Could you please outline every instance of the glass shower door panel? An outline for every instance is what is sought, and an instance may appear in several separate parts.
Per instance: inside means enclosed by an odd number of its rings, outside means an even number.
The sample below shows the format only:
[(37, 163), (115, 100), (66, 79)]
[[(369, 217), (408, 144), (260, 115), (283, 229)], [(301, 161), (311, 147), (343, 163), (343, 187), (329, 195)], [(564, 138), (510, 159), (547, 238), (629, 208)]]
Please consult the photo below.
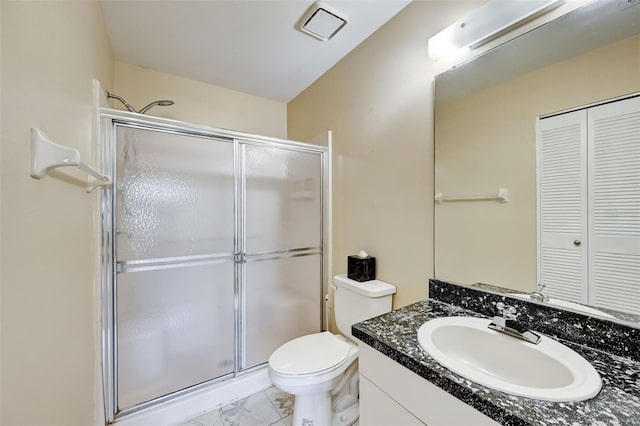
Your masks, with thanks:
[(152, 259), (209, 255), (213, 253), (234, 253), (234, 165), (233, 143), (229, 141), (122, 126), (118, 126), (116, 131), (117, 145), (117, 196), (116, 200), (117, 242), (117, 256), (118, 261), (127, 260)]
[(234, 263), (230, 260), (210, 264), (177, 268), (122, 273), (118, 275), (117, 318), (118, 408), (122, 410), (159, 397), (230, 373), (234, 372)]
[(246, 285), (245, 290), (245, 347), (244, 368), (249, 368), (266, 362), (273, 351), (286, 342), (302, 335), (321, 331), (320, 317), (321, 297), (321, 255), (316, 254), (301, 256), (247, 261), (245, 268)]
[(322, 186), (321, 179), (322, 158), (320, 154), (287, 150), (279, 148), (251, 145), (244, 145), (244, 161), (246, 197), (245, 222), (245, 251), (249, 253), (319, 247), (321, 243)]
[(234, 147), (231, 141), (118, 125), (116, 129), (117, 168), (116, 179), (116, 253), (117, 273), (114, 285), (116, 299), (117, 387), (119, 408), (124, 409), (235, 371), (234, 250)]

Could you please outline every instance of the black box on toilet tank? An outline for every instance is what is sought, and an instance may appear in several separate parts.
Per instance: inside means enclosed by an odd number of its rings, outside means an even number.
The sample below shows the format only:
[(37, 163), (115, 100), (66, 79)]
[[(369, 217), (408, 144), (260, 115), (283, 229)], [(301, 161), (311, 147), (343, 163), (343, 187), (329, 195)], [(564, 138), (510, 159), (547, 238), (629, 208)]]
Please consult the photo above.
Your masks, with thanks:
[(348, 256), (348, 267), (347, 276), (348, 278), (359, 282), (369, 281), (375, 279), (376, 266), (375, 257)]

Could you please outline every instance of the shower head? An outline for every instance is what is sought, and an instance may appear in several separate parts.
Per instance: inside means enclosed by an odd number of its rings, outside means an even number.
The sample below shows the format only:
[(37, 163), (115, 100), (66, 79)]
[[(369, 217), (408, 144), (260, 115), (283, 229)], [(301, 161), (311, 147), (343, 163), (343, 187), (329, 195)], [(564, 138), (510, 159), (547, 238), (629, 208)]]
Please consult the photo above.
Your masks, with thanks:
[(142, 108), (139, 112), (139, 113), (143, 114), (151, 108), (157, 105), (160, 106), (170, 106), (174, 104), (174, 101), (170, 100), (159, 100), (151, 103)]
[(112, 98), (117, 100), (121, 102), (129, 112), (133, 112), (143, 114), (151, 108), (157, 105), (160, 106), (169, 106), (174, 104), (174, 101), (170, 100), (161, 100), (155, 101), (149, 104), (144, 107), (139, 111), (135, 110), (135, 108), (129, 104), (126, 100), (119, 96), (111, 93), (107, 91), (106, 94), (108, 98)]

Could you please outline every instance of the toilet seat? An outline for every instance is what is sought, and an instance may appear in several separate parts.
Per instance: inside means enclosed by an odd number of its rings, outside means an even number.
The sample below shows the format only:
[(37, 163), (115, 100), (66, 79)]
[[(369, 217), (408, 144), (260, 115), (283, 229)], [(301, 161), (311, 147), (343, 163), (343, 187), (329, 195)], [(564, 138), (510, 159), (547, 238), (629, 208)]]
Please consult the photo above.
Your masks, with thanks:
[(269, 365), (273, 371), (280, 375), (295, 376), (301, 376), (314, 375), (318, 373), (333, 369), (343, 363), (349, 355), (351, 351), (350, 345), (329, 332), (324, 332), (307, 335), (297, 338), (288, 342), (276, 350), (269, 359)]

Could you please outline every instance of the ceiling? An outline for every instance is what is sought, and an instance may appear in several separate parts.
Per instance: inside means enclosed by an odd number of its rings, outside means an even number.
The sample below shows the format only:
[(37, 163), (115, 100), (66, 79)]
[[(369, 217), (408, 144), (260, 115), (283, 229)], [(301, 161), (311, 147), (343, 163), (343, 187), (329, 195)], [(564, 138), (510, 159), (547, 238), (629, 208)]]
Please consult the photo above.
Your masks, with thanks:
[(115, 58), (120, 61), (282, 102), (289, 102), (365, 39), (409, 4), (411, 0), (373, 0), (327, 1), (327, 5), (345, 14), (349, 23), (329, 41), (320, 41), (296, 29), (297, 24), (314, 0), (149, 0), (101, 0), (104, 19)]

